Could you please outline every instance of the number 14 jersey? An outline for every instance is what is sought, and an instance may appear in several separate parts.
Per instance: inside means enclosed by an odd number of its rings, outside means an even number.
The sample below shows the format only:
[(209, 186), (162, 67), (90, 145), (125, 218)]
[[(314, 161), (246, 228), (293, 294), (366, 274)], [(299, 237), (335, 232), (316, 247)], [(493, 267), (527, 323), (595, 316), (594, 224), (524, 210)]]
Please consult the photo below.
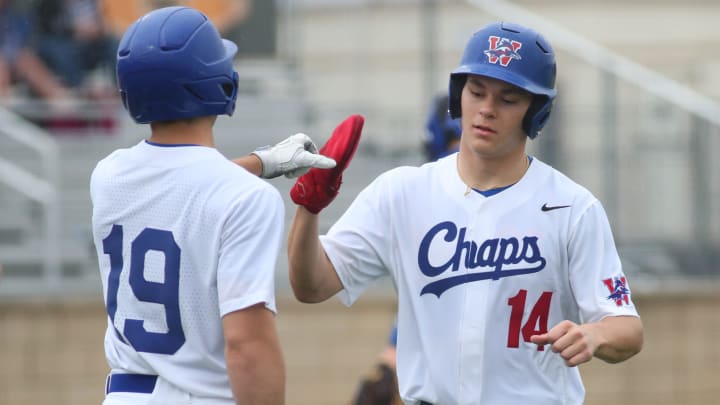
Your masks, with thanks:
[(439, 404), (471, 405), (484, 404), (582, 404), (584, 390), (577, 367), (568, 368), (557, 352), (530, 342), (530, 335), (544, 333), (564, 319), (583, 324), (618, 315), (637, 316), (602, 204), (587, 190), (536, 158), (522, 179), (514, 185), (490, 197), (468, 190), (457, 174), (457, 154), (418, 167), (402, 167), (385, 172), (359, 194), (349, 208), (321, 240), (343, 284), (340, 298), (349, 306), (375, 280), (389, 274), (398, 293), (398, 367), (400, 393), (406, 404), (421, 400)]

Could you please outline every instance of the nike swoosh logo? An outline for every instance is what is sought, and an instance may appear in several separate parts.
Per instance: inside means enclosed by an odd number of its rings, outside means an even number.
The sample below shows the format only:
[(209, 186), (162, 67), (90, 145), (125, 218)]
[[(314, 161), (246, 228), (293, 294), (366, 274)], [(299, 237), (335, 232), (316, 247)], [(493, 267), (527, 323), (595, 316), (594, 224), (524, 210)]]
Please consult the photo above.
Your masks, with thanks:
[(541, 208), (541, 210), (545, 212), (563, 208), (567, 208), (571, 206), (569, 205), (550, 206), (548, 206), (546, 202)]

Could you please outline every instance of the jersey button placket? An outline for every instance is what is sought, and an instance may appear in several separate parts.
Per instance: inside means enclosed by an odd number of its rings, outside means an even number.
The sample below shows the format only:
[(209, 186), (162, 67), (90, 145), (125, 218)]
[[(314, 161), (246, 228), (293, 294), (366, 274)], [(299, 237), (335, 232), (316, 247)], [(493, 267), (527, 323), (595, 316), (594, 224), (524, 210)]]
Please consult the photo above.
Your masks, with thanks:
[[(459, 334), (460, 345), (458, 354), (459, 376), (459, 389), (461, 399), (477, 390), (477, 381), (482, 381), (483, 367), (478, 367), (484, 357), (486, 313), (486, 301), (490, 284), (489, 280), (483, 280), (468, 283), (463, 285), (463, 309)], [(464, 249), (461, 271), (465, 274), (487, 270), (476, 266), (477, 247), (481, 245), (482, 241), (477, 239), (481, 236), (481, 225), (483, 209), (485, 205), (483, 199), (478, 199), (476, 207), (469, 213), (464, 240), (465, 246), (476, 248)]]

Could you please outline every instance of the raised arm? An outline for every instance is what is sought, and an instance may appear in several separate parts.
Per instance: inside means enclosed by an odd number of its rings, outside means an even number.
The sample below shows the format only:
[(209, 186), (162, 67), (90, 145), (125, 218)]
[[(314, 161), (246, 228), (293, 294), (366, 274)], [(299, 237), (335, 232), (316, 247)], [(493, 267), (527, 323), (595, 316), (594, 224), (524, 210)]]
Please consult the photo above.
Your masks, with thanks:
[(288, 235), (288, 255), (290, 283), (296, 298), (301, 302), (310, 303), (322, 302), (333, 296), (343, 288), (342, 284), (336, 273), (321, 244), (318, 235), (318, 215), (312, 213), (302, 206), (298, 206)]
[(312, 303), (324, 301), (339, 292), (343, 286), (319, 239), (318, 215), (338, 194), (342, 179), (342, 174), (349, 164), (357, 148), (365, 118), (358, 115), (352, 115), (342, 122), (335, 130), (333, 134), (320, 151), (320, 154), (334, 159), (337, 163), (337, 167), (327, 170), (311, 169), (308, 173), (298, 178), (290, 193), (292, 199), (298, 206), (289, 232), (288, 241), (289, 279), (296, 298), (302, 302)]
[(249, 172), (257, 176), (261, 176), (263, 166), (262, 162), (258, 156), (253, 154), (248, 155), (240, 157), (232, 160), (233, 162), (242, 167)]
[(297, 133), (274, 145), (259, 148), (249, 155), (234, 159), (232, 161), (255, 175), (268, 179), (274, 178), (283, 175), (288, 178), (294, 178), (306, 173), (312, 168), (327, 169), (335, 167), (335, 161), (318, 153), (317, 148), (311, 138), (302, 133)]

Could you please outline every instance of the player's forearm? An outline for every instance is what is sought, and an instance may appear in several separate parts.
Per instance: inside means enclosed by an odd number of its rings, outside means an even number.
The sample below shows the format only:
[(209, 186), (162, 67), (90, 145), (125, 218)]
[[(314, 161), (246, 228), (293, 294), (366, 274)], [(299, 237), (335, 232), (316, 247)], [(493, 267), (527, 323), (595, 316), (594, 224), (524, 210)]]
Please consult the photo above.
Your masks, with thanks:
[(311, 213), (299, 205), (289, 231), (288, 244), (289, 277), (294, 294), (299, 301), (309, 303), (321, 302), (331, 297), (341, 289), (341, 285), (334, 270), (323, 249), (318, 236), (318, 216)]
[(251, 345), (245, 345), (242, 350), (226, 349), (226, 357), (233, 394), (238, 405), (250, 404), (267, 405), (285, 405), (285, 369), (281, 351), (278, 342), (258, 342)]
[(598, 337), (598, 345), (596, 350), (594, 356), (610, 363), (617, 363), (628, 359), (639, 352), (642, 348), (643, 342), (643, 327), (640, 318), (632, 316), (609, 316), (598, 322), (584, 325), (593, 330), (593, 334)]
[(262, 173), (262, 161), (255, 155), (249, 155), (238, 158), (231, 160), (235, 163), (244, 168), (249, 172), (259, 177)]

